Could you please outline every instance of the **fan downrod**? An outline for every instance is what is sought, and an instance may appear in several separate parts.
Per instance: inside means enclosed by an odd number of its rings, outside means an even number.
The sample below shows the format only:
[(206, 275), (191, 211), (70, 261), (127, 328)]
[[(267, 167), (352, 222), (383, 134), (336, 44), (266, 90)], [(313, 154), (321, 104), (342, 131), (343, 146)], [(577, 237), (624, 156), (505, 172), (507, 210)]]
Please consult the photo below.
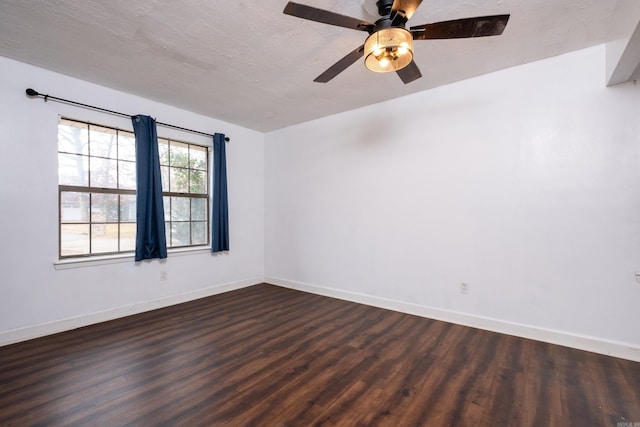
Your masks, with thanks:
[(389, 16), (391, 14), (391, 10), (394, 2), (393, 0), (378, 0), (376, 3), (378, 10), (379, 15), (383, 17)]

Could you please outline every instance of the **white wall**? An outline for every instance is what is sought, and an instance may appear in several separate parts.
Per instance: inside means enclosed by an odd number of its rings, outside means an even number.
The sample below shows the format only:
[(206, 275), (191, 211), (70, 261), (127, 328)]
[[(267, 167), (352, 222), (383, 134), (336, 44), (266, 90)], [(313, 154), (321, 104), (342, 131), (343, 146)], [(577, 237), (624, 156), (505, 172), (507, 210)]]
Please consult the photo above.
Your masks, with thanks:
[[(273, 132), (266, 134), (266, 253), (265, 274), (272, 282), (519, 334), (635, 358), (640, 357), (640, 331), (637, 314), (640, 302), (640, 286), (633, 273), (640, 270), (640, 87), (632, 83), (605, 88), (605, 48), (598, 46)], [(459, 283), (469, 283), (470, 294), (461, 295)]]
[[(236, 287), (261, 282), (264, 269), (264, 134), (148, 100), (109, 89), (0, 57), (0, 145), (2, 152), (0, 159), (0, 237), (0, 344), (10, 342), (210, 294)], [(131, 130), (131, 120), (62, 104), (27, 98), (24, 91), (27, 87), (56, 96), (131, 114), (149, 114), (159, 121), (208, 132), (224, 132), (232, 139), (227, 148), (231, 249), (228, 253), (214, 256), (209, 253), (169, 256), (168, 260), (134, 263), (132, 258), (120, 263), (69, 269), (54, 269), (57, 258), (57, 123), (59, 114)], [(200, 143), (210, 143), (207, 138), (158, 127), (159, 135)], [(167, 281), (160, 281), (161, 271), (167, 272)]]

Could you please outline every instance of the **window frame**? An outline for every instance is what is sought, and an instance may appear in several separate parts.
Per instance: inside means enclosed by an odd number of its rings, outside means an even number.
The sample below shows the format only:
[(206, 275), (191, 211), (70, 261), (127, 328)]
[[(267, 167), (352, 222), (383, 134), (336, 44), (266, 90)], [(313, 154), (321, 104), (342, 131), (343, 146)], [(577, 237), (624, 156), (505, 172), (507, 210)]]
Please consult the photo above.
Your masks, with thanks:
[[(160, 161), (161, 168), (166, 167), (169, 171), (166, 178), (169, 187), (169, 192), (163, 188), (163, 202), (165, 213), (165, 225), (168, 249), (178, 249), (209, 245), (211, 241), (210, 230), (211, 196), (210, 192), (211, 186), (211, 147), (201, 145), (170, 138), (162, 137), (158, 137), (159, 143), (166, 141), (168, 145), (168, 163), (163, 163), (162, 158)], [(184, 169), (188, 171), (189, 179), (189, 187), (191, 184), (192, 171), (205, 171), (204, 184), (206, 188), (206, 192), (202, 193), (171, 191), (171, 168)], [(188, 146), (190, 154), (191, 146), (204, 148), (205, 156), (205, 169), (192, 168), (190, 164), (188, 167), (180, 166), (173, 166), (171, 162), (171, 143)], [(171, 227), (172, 223), (190, 223), (190, 232), (189, 232), (191, 244), (185, 245), (172, 245), (173, 237), (173, 233)], [(188, 198), (190, 203), (189, 212), (190, 216), (188, 221), (182, 220), (174, 220), (172, 216), (173, 198)], [(200, 199), (204, 200), (205, 208), (205, 216), (204, 220), (193, 220), (193, 210), (191, 207), (194, 199)], [(193, 244), (193, 222), (205, 223), (205, 242)], [(167, 200), (169, 200), (169, 206), (165, 205)], [(165, 177), (163, 173), (163, 185), (165, 180)], [(167, 219), (167, 212), (169, 212), (169, 219)], [(189, 163), (191, 163), (191, 159), (189, 154)]]
[[(58, 145), (57, 151), (58, 173), (58, 261), (63, 262), (82, 262), (115, 257), (127, 257), (134, 254), (136, 248), (121, 250), (121, 224), (134, 224), (135, 231), (136, 218), (135, 214), (132, 221), (123, 220), (121, 200), (120, 196), (136, 196), (136, 190), (128, 188), (118, 188), (120, 175), (116, 169), (116, 188), (91, 186), (91, 158), (115, 160), (118, 168), (121, 160), (117, 150), (115, 157), (91, 156), (91, 127), (113, 130), (118, 138), (120, 131), (133, 136), (133, 130), (93, 122), (64, 116), (59, 117), (57, 128), (66, 121), (76, 123), (86, 127), (87, 133), (87, 153), (71, 153), (67, 151), (60, 151), (60, 137), (57, 133)], [(163, 204), (169, 199), (170, 205), (165, 207), (165, 224), (168, 250), (180, 252), (202, 249), (210, 244), (211, 184), (211, 172), (212, 146), (166, 137), (158, 137), (159, 142), (164, 141), (169, 148), (172, 143), (187, 147), (190, 153), (192, 147), (197, 147), (198, 151), (204, 152), (204, 159), (203, 168), (192, 168), (190, 157), (188, 167), (184, 167), (189, 177), (190, 186), (192, 171), (204, 172), (203, 177), (206, 191), (199, 193), (176, 191), (168, 191), (163, 187)], [(65, 155), (71, 154), (86, 157), (87, 165), (87, 185), (60, 184), (60, 154)], [(80, 224), (88, 227), (88, 253), (74, 254), (63, 254), (63, 226), (69, 224)], [(63, 221), (63, 194), (66, 192), (83, 193), (88, 194), (89, 202), (86, 221)], [(93, 217), (92, 204), (92, 199), (96, 194), (113, 195), (118, 195), (117, 212), (117, 221), (95, 221)], [(99, 224), (118, 226), (117, 251), (94, 252), (93, 239), (94, 239), (93, 226)], [(189, 202), (189, 220), (172, 220), (171, 215), (171, 204), (174, 198), (187, 198)], [(189, 223), (189, 243), (172, 246), (172, 223)], [(191, 208), (193, 199), (199, 199), (204, 201), (204, 220), (195, 219)], [(193, 243), (193, 223), (204, 223), (204, 239)], [(135, 169), (135, 160), (122, 160), (132, 162)], [(171, 182), (168, 176), (165, 181)], [(116, 146), (120, 145), (116, 139)], [(163, 174), (163, 184), (165, 179)]]

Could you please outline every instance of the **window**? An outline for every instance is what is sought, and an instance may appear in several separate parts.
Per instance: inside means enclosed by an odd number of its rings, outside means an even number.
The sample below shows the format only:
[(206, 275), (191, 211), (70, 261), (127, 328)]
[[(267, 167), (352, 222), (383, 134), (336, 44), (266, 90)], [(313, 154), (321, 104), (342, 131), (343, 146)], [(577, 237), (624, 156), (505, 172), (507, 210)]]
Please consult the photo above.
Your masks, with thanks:
[[(135, 138), (133, 132), (69, 119), (61, 119), (58, 128), (59, 229), (59, 258), (78, 257), (133, 252), (135, 248), (136, 224), (136, 194)], [(165, 212), (167, 247), (172, 248), (205, 245), (209, 242), (208, 148), (160, 137), (159, 146)]]
[(209, 201), (208, 194), (208, 149), (205, 147), (159, 138), (159, 152), (162, 176), (162, 182), (164, 201), (167, 247), (171, 248), (188, 246), (205, 245), (209, 243), (208, 220)]

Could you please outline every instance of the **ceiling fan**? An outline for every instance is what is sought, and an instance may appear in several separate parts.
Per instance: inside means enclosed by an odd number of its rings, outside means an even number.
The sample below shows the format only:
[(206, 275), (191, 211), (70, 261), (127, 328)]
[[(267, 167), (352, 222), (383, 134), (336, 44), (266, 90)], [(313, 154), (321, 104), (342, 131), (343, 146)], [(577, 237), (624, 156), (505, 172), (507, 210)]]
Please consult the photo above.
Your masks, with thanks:
[(496, 15), (468, 18), (411, 26), (409, 30), (405, 29), (405, 25), (420, 5), (423, 0), (378, 0), (376, 4), (380, 18), (373, 24), (366, 21), (339, 14), (334, 12), (292, 2), (288, 3), (282, 13), (304, 19), (366, 32), (369, 34), (364, 44), (349, 53), (316, 78), (315, 82), (326, 83), (364, 56), (366, 68), (376, 72), (396, 72), (403, 82), (407, 84), (421, 77), (421, 73), (413, 58), (413, 40), (449, 39), (492, 36), (502, 34), (511, 15)]

